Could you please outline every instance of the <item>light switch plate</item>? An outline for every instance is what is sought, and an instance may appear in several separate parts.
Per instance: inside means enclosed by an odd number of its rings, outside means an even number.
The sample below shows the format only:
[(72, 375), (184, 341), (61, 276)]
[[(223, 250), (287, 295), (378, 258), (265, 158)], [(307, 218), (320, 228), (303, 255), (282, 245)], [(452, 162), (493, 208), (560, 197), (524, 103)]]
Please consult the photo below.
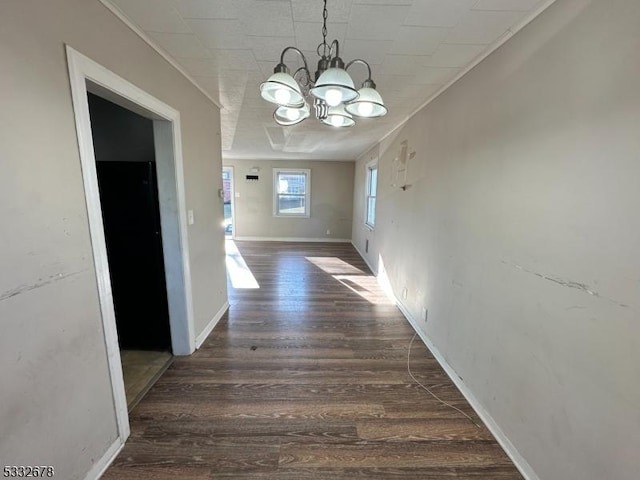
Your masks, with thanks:
[(188, 225), (193, 225), (195, 220), (194, 219), (194, 211), (191, 209), (189, 209), (187, 213), (188, 213)]

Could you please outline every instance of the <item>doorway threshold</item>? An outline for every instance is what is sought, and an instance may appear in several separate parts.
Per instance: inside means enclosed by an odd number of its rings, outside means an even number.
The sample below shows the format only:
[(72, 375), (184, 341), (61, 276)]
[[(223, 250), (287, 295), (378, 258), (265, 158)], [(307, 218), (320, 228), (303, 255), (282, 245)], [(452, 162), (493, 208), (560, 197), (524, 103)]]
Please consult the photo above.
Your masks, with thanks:
[(121, 357), (128, 411), (131, 412), (133, 409), (174, 361), (174, 356), (169, 352), (130, 350), (121, 350)]

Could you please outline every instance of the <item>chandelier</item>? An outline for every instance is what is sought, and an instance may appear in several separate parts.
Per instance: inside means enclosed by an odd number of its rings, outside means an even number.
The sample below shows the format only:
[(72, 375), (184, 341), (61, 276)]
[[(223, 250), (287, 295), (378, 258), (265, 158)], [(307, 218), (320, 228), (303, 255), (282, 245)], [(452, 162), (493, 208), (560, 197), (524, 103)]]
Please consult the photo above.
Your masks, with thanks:
[[(313, 80), (305, 56), (297, 47), (289, 46), (282, 51), (279, 62), (268, 80), (260, 85), (261, 97), (267, 101), (278, 105), (272, 116), (278, 125), (287, 126), (298, 124), (310, 116), (309, 102), (312, 101), (316, 118), (325, 124), (336, 127), (349, 127), (355, 125), (354, 117), (373, 118), (385, 116), (387, 110), (381, 96), (376, 90), (376, 84), (371, 78), (371, 68), (366, 61), (359, 59), (353, 60), (346, 65), (339, 55), (339, 43), (336, 39), (329, 45), (326, 40), (327, 32), (327, 0), (324, 0), (322, 33), (323, 41), (318, 45), (316, 52), (320, 58), (317, 64), (317, 68)], [(347, 70), (355, 64), (365, 65), (369, 75), (357, 91)], [(296, 52), (301, 58), (304, 65), (291, 74), (284, 61), (285, 54), (290, 51)]]

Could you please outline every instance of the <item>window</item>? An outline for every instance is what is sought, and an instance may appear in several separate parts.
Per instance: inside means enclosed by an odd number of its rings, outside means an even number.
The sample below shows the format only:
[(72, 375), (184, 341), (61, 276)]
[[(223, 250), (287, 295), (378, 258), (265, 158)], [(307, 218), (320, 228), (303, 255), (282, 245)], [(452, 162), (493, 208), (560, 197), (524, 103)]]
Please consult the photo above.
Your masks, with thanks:
[(273, 210), (275, 216), (285, 216), (310, 217), (310, 169), (299, 169), (295, 170), (285, 169), (274, 169), (274, 199)]
[(365, 223), (369, 228), (373, 229), (375, 224), (376, 196), (377, 194), (377, 182), (378, 166), (376, 161), (367, 165), (366, 202), (366, 212)]

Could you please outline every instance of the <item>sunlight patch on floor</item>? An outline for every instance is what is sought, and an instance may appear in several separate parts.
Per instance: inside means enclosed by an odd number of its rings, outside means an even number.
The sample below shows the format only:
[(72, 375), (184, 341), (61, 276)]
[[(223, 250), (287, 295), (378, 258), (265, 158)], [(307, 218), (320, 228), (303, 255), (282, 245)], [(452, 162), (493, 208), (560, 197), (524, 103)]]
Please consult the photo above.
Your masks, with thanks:
[(338, 258), (334, 257), (304, 257), (310, 262), (327, 273), (334, 275), (334, 274), (365, 275), (365, 272)]
[(233, 287), (237, 289), (259, 289), (260, 287), (257, 281), (239, 251), (233, 240), (229, 239), (225, 240), (226, 259), (227, 273)]
[(375, 277), (366, 275), (333, 275), (333, 278), (339, 281), (353, 292), (359, 295), (372, 304), (381, 305), (395, 305), (395, 301), (390, 300), (378, 283), (377, 279)]
[(378, 259), (378, 271), (377, 280), (380, 287), (386, 295), (388, 300), (394, 304), (396, 304), (396, 298), (392, 288), (390, 280), (388, 277), (384, 263), (382, 258), (379, 254)]

